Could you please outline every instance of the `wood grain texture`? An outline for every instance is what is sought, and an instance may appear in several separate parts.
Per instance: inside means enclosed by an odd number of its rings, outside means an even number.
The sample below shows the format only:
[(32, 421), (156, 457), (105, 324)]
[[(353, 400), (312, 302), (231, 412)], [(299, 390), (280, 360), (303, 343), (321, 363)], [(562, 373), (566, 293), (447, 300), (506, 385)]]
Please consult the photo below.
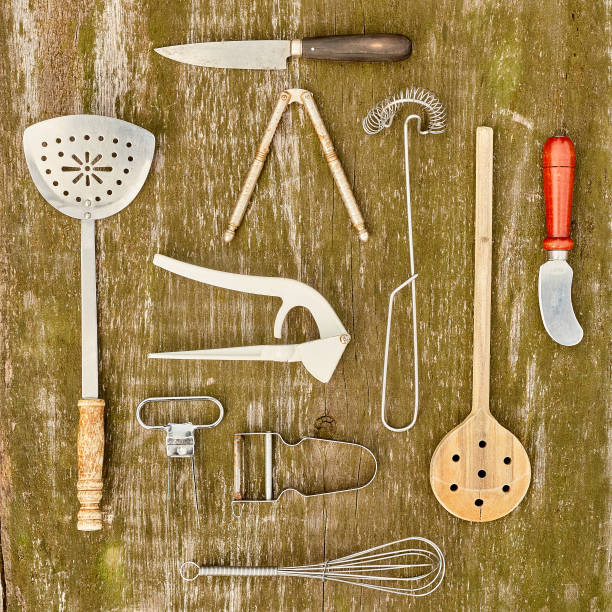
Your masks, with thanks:
[(472, 414), (482, 411), (489, 412), (490, 384), (490, 355), (492, 268), (493, 236), (492, 232), (493, 210), (493, 190), (494, 136), (492, 128), (480, 126), (476, 131), (475, 189), (474, 254), (474, 292), (472, 388)]
[(104, 450), (104, 415), (105, 401), (101, 399), (81, 399), (78, 403), (79, 417), (77, 447), (77, 467), (78, 479), (77, 483), (78, 499), (81, 505), (77, 518), (77, 529), (85, 531), (95, 531), (102, 528), (102, 516), (99, 506), (103, 493), (103, 483), (102, 479)]
[[(609, 342), (609, 239), (612, 130), (609, 117), (612, 18), (609, 2), (492, 0), (376, 1), (169, 0), (7, 1), (0, 4), (0, 160), (0, 308), (1, 418), (0, 523), (6, 610), (598, 610), (610, 608), (611, 478)], [(79, 111), (117, 116), (153, 131), (159, 143), (149, 178), (133, 204), (98, 227), (101, 396), (107, 400), (104, 529), (86, 535), (74, 531), (77, 419), (71, 406), (79, 383), (79, 227), (44, 203), (30, 180), (21, 147), (23, 129), (36, 121)], [(473, 272), (474, 130), (478, 124), (495, 128), (494, 242), (492, 312), (491, 411), (524, 442), (533, 467), (532, 486), (517, 510), (496, 522), (474, 525), (452, 517), (436, 502), (428, 481), (429, 460), (440, 438), (470, 412)], [(330, 301), (353, 338), (329, 384), (315, 382), (299, 365), (146, 361), (147, 352), (269, 342), (277, 301), (203, 286), (155, 268), (150, 261), (157, 251), (196, 264), (235, 272), (292, 277), (312, 285)], [(378, 419), (388, 292), (408, 276), (401, 123), (374, 137), (363, 133), (360, 122), (372, 104), (413, 84), (433, 90), (448, 107), (449, 131), (436, 137), (410, 135), (421, 358), (421, 415), (410, 434), (389, 434)], [(306, 500), (288, 495), (278, 504), (231, 518), (233, 432), (279, 430), (290, 442), (309, 434), (363, 442), (380, 457), (380, 473), (369, 487), (353, 495)], [(407, 535), (429, 536), (446, 552), (449, 573), (441, 589), (424, 601), (407, 601), (346, 586), (296, 580), (202, 579), (187, 586), (178, 578), (179, 563), (290, 565), (337, 557)], [(217, 71), (174, 63), (152, 52), (154, 47), (213, 39), (298, 37), (399, 31), (413, 39), (413, 55), (403, 63), (347, 64), (291, 60), (288, 72)], [(542, 328), (537, 299), (537, 276), (545, 233), (541, 153), (547, 137), (567, 133), (575, 143), (577, 162), (572, 222), (575, 311), (586, 333), (583, 341), (571, 349), (554, 344)], [(220, 238), (278, 93), (292, 86), (312, 91), (372, 235), (364, 245), (355, 237), (307, 116), (293, 110), (283, 118), (254, 195), (250, 216), (230, 246)], [(189, 465), (174, 462), (171, 516), (165, 513), (166, 465), (162, 436), (146, 435), (134, 420), (136, 405), (148, 395), (205, 393), (219, 397), (228, 411), (222, 424), (196, 439), (202, 527), (195, 529)], [(409, 295), (396, 300), (397, 317), (390, 357), (390, 420), (398, 423), (411, 408)], [(290, 313), (283, 343), (314, 338), (314, 324), (304, 312)], [(191, 415), (159, 415), (159, 424)]]
[(400, 61), (407, 59), (411, 52), (411, 42), (406, 36), (390, 34), (375, 34), (373, 35), (348, 35), (308, 38), (302, 39), (302, 58), (338, 61)]
[(487, 410), (470, 414), (466, 420), (451, 431), (441, 440), (432, 457), (430, 476), (432, 489), (438, 501), (452, 514), (464, 520), (475, 522), (485, 522), (499, 519), (515, 509), (523, 499), (530, 485), (531, 469), (528, 456), (520, 441), (509, 431), (501, 426)]
[(464, 520), (483, 522), (497, 519), (511, 512), (524, 497), (530, 484), (531, 472), (529, 459), (524, 448), (516, 437), (496, 421), (489, 410), (490, 381), (491, 287), (492, 279), (492, 249), (494, 134), (492, 128), (480, 126), (476, 130), (474, 253), (474, 302), (472, 392), (472, 409), (467, 419), (441, 439), (432, 457), (430, 469), (431, 486), (437, 499), (449, 512)]

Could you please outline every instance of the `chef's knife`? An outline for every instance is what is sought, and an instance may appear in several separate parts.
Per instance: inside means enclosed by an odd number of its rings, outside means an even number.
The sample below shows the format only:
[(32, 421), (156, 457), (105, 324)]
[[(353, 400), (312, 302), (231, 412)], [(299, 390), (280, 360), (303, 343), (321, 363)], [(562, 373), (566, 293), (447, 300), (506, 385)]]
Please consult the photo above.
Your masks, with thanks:
[(288, 41), (276, 40), (260, 40), (209, 42), (164, 47), (155, 49), (161, 55), (176, 61), (194, 65), (218, 68), (256, 69), (286, 69), (288, 57), (302, 57), (308, 59), (361, 62), (399, 61), (410, 57), (413, 43), (406, 36), (395, 34), (369, 34), (367, 35), (346, 35), (309, 38)]
[(548, 261), (540, 267), (538, 288), (540, 310), (544, 326), (549, 335), (558, 343), (567, 346), (577, 345), (583, 337), (583, 331), (574, 313), (571, 298), (571, 289), (573, 272), (567, 261), (568, 252), (573, 248), (573, 240), (569, 237), (574, 176), (575, 153), (572, 141), (566, 137), (552, 137), (547, 140), (543, 152), (543, 174), (547, 235), (542, 247), (548, 252)]

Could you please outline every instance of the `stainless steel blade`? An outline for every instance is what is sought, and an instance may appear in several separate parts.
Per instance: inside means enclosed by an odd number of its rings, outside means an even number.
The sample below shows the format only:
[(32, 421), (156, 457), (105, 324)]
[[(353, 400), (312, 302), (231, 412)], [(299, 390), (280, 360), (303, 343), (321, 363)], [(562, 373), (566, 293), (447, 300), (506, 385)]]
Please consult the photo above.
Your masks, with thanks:
[(583, 337), (583, 331), (574, 313), (571, 298), (571, 290), (573, 271), (567, 262), (563, 260), (549, 260), (540, 267), (538, 287), (540, 310), (544, 326), (547, 332), (557, 343), (567, 346), (577, 345)]
[(97, 320), (96, 279), (95, 223), (93, 219), (87, 220), (83, 219), (81, 223), (81, 325), (82, 375), (82, 395), (83, 399), (98, 398), (98, 353)]
[(154, 49), (156, 52), (163, 56), (176, 61), (188, 64), (208, 67), (221, 68), (248, 69), (287, 69), (287, 60), (291, 55), (291, 41), (267, 40), (253, 40), (251, 41), (232, 41), (210, 42), (172, 46)]

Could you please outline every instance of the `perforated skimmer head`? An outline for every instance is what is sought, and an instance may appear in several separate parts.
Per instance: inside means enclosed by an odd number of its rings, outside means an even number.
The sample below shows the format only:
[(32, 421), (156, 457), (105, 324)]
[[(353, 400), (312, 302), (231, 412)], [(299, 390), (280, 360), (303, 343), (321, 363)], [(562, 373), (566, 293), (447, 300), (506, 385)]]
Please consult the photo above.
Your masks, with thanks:
[(149, 131), (128, 122), (113, 118), (95, 115), (71, 115), (51, 119), (34, 124), (25, 130), (23, 140), (25, 156), (33, 180), (41, 194), (51, 205), (64, 214), (79, 219), (100, 219), (111, 215), (123, 209), (133, 200), (141, 188), (148, 174), (154, 153), (155, 139)]

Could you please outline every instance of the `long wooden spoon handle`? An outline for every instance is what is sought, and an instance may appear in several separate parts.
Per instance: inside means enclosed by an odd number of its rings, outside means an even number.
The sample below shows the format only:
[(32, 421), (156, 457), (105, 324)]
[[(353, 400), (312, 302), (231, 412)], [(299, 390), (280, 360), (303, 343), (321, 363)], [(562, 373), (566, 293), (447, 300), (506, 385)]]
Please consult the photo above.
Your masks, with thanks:
[(478, 127), (476, 134), (476, 194), (475, 217), (475, 269), (474, 292), (474, 329), (473, 352), (473, 380), (472, 413), (482, 410), (489, 410), (490, 343), (491, 291), (492, 249), (492, 196), (493, 174), (493, 129), (488, 127)]
[(77, 519), (77, 529), (84, 531), (100, 530), (102, 526), (102, 515), (99, 507), (99, 503), (102, 497), (102, 476), (104, 445), (104, 411), (105, 403), (103, 399), (82, 399), (78, 401), (79, 415), (79, 425), (77, 445), (78, 459), (78, 469), (77, 496), (81, 506)]

